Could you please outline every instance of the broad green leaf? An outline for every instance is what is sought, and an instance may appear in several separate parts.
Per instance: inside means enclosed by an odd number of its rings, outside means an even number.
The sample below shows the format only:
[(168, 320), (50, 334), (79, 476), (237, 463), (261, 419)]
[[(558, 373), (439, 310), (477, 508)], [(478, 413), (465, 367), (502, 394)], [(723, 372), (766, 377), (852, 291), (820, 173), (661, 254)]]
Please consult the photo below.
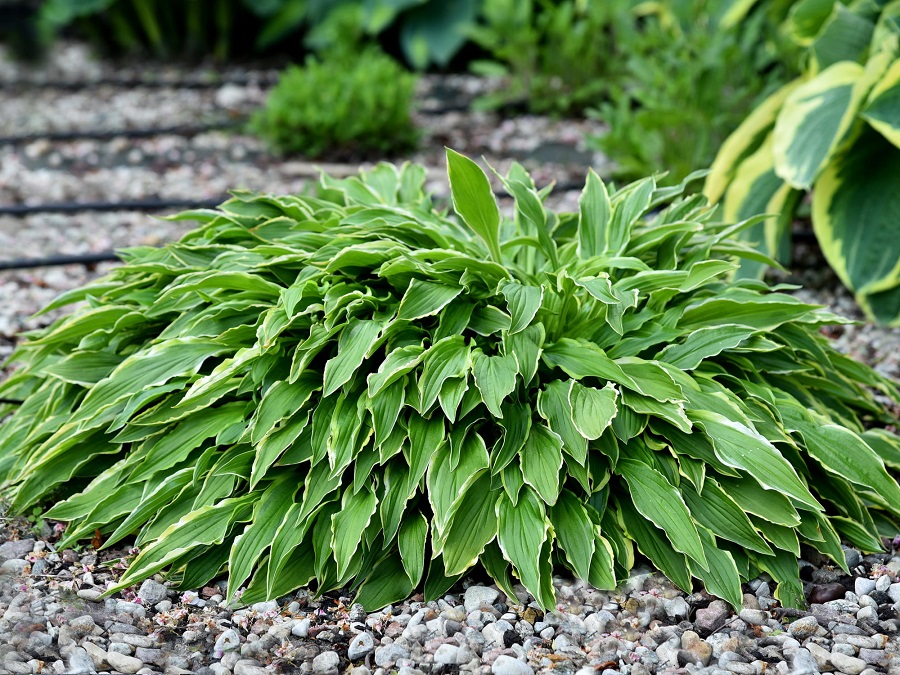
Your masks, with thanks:
[(864, 68), (856, 63), (845, 61), (833, 64), (793, 91), (786, 99), (775, 124), (773, 149), (776, 173), (787, 182), (798, 189), (809, 189), (828, 162), (856, 116), (861, 100), (854, 86), (862, 75)]
[(425, 412), (429, 410), (436, 400), (445, 381), (451, 377), (461, 377), (465, 375), (471, 364), (470, 348), (466, 345), (463, 337), (458, 335), (446, 338), (432, 346), (425, 355), (424, 360), (423, 372), (418, 386), (421, 398), (420, 412)]
[(491, 452), (491, 469), (493, 475), (502, 471), (516, 456), (520, 451), (529, 435), (532, 423), (531, 410), (529, 406), (509, 401), (504, 404), (502, 419), (497, 422), (503, 429), (503, 437), (499, 449)]
[(661, 530), (655, 526), (638, 512), (632, 504), (624, 500), (619, 505), (619, 510), (625, 528), (630, 538), (644, 555), (674, 583), (685, 592), (691, 591), (692, 586), (687, 557), (676, 550)]
[(331, 522), (334, 557), (337, 563), (337, 575), (342, 578), (348, 566), (362, 539), (362, 536), (377, 508), (377, 499), (374, 493), (367, 487), (355, 493), (351, 490), (345, 490), (342, 499), (340, 511), (333, 516)]
[(500, 251), (499, 232), (501, 219), (498, 207), (486, 175), (473, 161), (448, 148), (446, 154), (451, 194), (454, 209), (461, 218), (484, 242), (493, 261), (499, 263), (502, 259)]
[(520, 452), (521, 467), (525, 482), (535, 489), (546, 504), (551, 505), (556, 502), (560, 489), (560, 480), (559, 473), (563, 463), (562, 451), (563, 443), (562, 439), (555, 433), (542, 424), (532, 424), (527, 438)]
[(409, 579), (399, 553), (392, 553), (378, 563), (371, 571), (355, 596), (355, 601), (360, 603), (369, 611), (376, 611), (406, 598), (411, 594), (414, 588)]
[(570, 490), (562, 490), (556, 504), (551, 507), (549, 515), (560, 544), (572, 569), (582, 579), (586, 581), (590, 578), (590, 571), (595, 548), (594, 526), (582, 502)]
[(538, 413), (547, 421), (549, 428), (563, 441), (563, 447), (579, 464), (584, 465), (587, 457), (587, 441), (577, 428), (573, 418), (573, 410), (569, 400), (572, 386), (574, 381), (555, 380), (546, 384), (538, 396)]
[(368, 394), (370, 398), (376, 397), (381, 390), (413, 369), (421, 362), (426, 350), (419, 345), (408, 345), (392, 350), (379, 367), (378, 371), (368, 376)]
[(244, 532), (235, 538), (228, 561), (229, 573), (229, 587), (232, 596), (250, 575), (257, 560), (271, 544), (274, 535), (293, 502), (293, 496), (298, 487), (297, 482), (288, 474), (282, 474), (262, 492), (255, 506), (251, 523), (245, 527)]
[(421, 580), (424, 571), (425, 553), (425, 548), (428, 529), (428, 524), (425, 516), (420, 513), (403, 522), (399, 531), (398, 542), (398, 547), (405, 571), (413, 588), (417, 587)]
[[(869, 315), (886, 324), (896, 325), (900, 320), (900, 306), (896, 299), (896, 289), (900, 282), (900, 261), (896, 248), (897, 222), (893, 217), (900, 202), (900, 197), (892, 187), (900, 174), (900, 150), (874, 131), (866, 130), (850, 147), (831, 162), (817, 182), (813, 196), (812, 211), (813, 226), (824, 255), (843, 283), (856, 293), (862, 307)], [(865, 218), (858, 217), (865, 212)]]
[(579, 433), (587, 439), (592, 440), (598, 439), (610, 424), (617, 413), (617, 392), (614, 386), (608, 383), (602, 390), (584, 386), (574, 381), (569, 392), (569, 400), (572, 410), (572, 420)]
[(501, 497), (496, 509), (499, 522), (498, 541), (504, 556), (514, 567), (522, 583), (536, 599), (541, 606), (548, 608), (554, 606), (555, 597), (549, 561), (544, 561), (540, 555), (548, 539), (550, 524), (546, 516), (543, 503), (530, 488), (524, 487), (518, 503), (515, 507), (507, 498)]
[(511, 317), (511, 323), (508, 333), (513, 334), (523, 331), (529, 325), (540, 308), (543, 295), (543, 287), (527, 286), (513, 281), (502, 284), (500, 289), (506, 299), (507, 308)]
[(584, 259), (605, 254), (609, 249), (609, 234), (608, 230), (611, 213), (611, 208), (608, 193), (603, 182), (593, 169), (589, 169), (584, 188), (579, 199), (578, 242), (578, 255)]
[(729, 552), (717, 546), (714, 538), (705, 528), (699, 528), (699, 533), (708, 565), (708, 569), (690, 564), (692, 574), (703, 580), (705, 587), (709, 592), (726, 600), (734, 609), (739, 611), (743, 606), (743, 597), (740, 577), (733, 558)]
[(900, 148), (900, 59), (894, 61), (882, 77), (869, 93), (865, 107), (861, 114), (871, 126), (877, 130), (896, 147)]
[(497, 418), (503, 418), (501, 406), (505, 398), (515, 390), (518, 367), (515, 357), (511, 355), (497, 356), (487, 356), (479, 349), (472, 351), (472, 370), (476, 385), (480, 391), (482, 399), (493, 416)]
[(717, 536), (734, 542), (746, 548), (765, 554), (771, 554), (771, 550), (756, 530), (744, 511), (720, 486), (715, 480), (706, 480), (701, 493), (686, 486), (680, 491), (692, 516), (697, 522), (710, 530)]
[(114, 586), (106, 590), (106, 594), (111, 594), (129, 586), (139, 578), (145, 578), (164, 568), (168, 564), (193, 549), (202, 546), (221, 543), (230, 527), (236, 522), (240, 522), (249, 517), (253, 502), (258, 495), (249, 494), (239, 497), (225, 499), (214, 505), (203, 507), (190, 513), (177, 522), (168, 527), (157, 541), (142, 549), (129, 568)]
[(722, 462), (729, 466), (747, 471), (766, 488), (783, 493), (816, 510), (821, 510), (822, 506), (810, 493), (789, 463), (771, 443), (757, 432), (742, 424), (731, 420), (718, 413), (706, 411), (690, 411), (689, 415), (694, 422), (703, 429), (713, 442), (715, 453)]
[(346, 383), (352, 378), (361, 365), (367, 354), (378, 338), (384, 326), (381, 322), (372, 320), (353, 320), (341, 332), (338, 344), (338, 354), (326, 363), (324, 373), (323, 396), (329, 396)]
[(660, 351), (656, 358), (682, 370), (692, 370), (711, 357), (738, 346), (755, 332), (752, 328), (738, 325), (723, 325), (701, 328), (691, 332), (684, 341), (678, 344), (671, 344)]
[(499, 493), (491, 489), (491, 476), (489, 471), (483, 469), (464, 489), (463, 493), (458, 497), (459, 502), (447, 526), (442, 549), (446, 573), (452, 576), (463, 572), (476, 563), (485, 546), (497, 536), (497, 515), (495, 509)]
[(404, 320), (414, 320), (435, 315), (445, 307), (463, 291), (460, 287), (413, 279), (400, 304), (398, 311), (398, 318)]
[(706, 568), (707, 564), (702, 544), (693, 520), (678, 490), (669, 483), (662, 474), (642, 462), (622, 458), (617, 467), (627, 482), (635, 508), (646, 518), (665, 531), (673, 547), (696, 561), (702, 567)]

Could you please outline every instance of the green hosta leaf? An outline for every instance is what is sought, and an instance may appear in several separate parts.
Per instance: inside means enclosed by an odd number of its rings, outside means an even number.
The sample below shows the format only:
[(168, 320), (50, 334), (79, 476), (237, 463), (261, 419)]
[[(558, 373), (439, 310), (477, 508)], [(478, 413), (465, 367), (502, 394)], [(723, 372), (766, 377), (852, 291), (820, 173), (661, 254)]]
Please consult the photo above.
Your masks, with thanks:
[(480, 350), (474, 350), (472, 354), (472, 369), (476, 385), (486, 406), (493, 416), (497, 418), (503, 418), (501, 406), (504, 400), (515, 388), (518, 365), (515, 357), (511, 355), (499, 356), (487, 356)]
[[(691, 575), (688, 566), (688, 559), (676, 550), (661, 530), (656, 527), (636, 510), (634, 506), (623, 501), (618, 507), (626, 530), (639, 549), (643, 553), (673, 582), (680, 588), (687, 592), (692, 588)], [(698, 535), (697, 543), (701, 546)]]
[(714, 480), (706, 480), (702, 492), (698, 492), (689, 488), (683, 488), (681, 492), (686, 505), (697, 522), (710, 530), (717, 536), (734, 542), (746, 548), (765, 554), (771, 554), (771, 550), (756, 530), (744, 511)]
[(513, 402), (507, 402), (503, 408), (503, 415), (499, 423), (504, 430), (503, 437), (499, 450), (495, 450), (491, 455), (491, 472), (496, 474), (503, 470), (518, 454), (529, 436), (532, 423), (530, 407)]
[(708, 569), (690, 564), (692, 574), (703, 580), (704, 584), (709, 592), (726, 600), (736, 611), (743, 607), (743, 598), (738, 570), (730, 553), (717, 546), (714, 537), (703, 528), (699, 528), (699, 532), (703, 546), (704, 553), (708, 562)]
[(425, 548), (428, 529), (428, 524), (424, 515), (418, 514), (404, 522), (399, 531), (398, 545), (403, 565), (410, 582), (412, 588), (418, 586), (424, 572)]
[(773, 149), (777, 174), (797, 189), (809, 189), (825, 166), (852, 122), (858, 111), (861, 100), (854, 86), (861, 77), (864, 69), (857, 63), (845, 61), (830, 66), (809, 81), (801, 85), (788, 96), (776, 121)]
[(574, 381), (567, 381), (557, 380), (547, 384), (538, 396), (538, 410), (540, 414), (548, 423), (549, 428), (562, 440), (564, 449), (580, 464), (584, 465), (587, 455), (587, 443), (585, 438), (577, 429), (573, 419), (573, 410), (569, 400), (571, 389)]
[(511, 317), (511, 324), (509, 328), (509, 333), (514, 334), (522, 331), (530, 324), (541, 305), (543, 294), (543, 287), (527, 286), (511, 281), (502, 285), (500, 289), (506, 299), (507, 308)]
[(375, 343), (384, 326), (381, 322), (372, 320), (353, 320), (341, 332), (338, 344), (338, 354), (326, 363), (324, 373), (323, 396), (327, 396), (333, 393), (351, 379), (362, 363), (366, 355)]
[(611, 212), (610, 200), (604, 183), (591, 168), (588, 173), (585, 185), (579, 200), (578, 245), (578, 253), (580, 257), (585, 259), (595, 256), (603, 255), (609, 251), (609, 234), (608, 230)]
[(825, 469), (859, 485), (872, 489), (877, 493), (889, 504), (900, 504), (900, 488), (895, 480), (889, 476), (880, 457), (857, 435), (848, 429), (832, 424), (818, 425), (805, 425), (800, 430), (804, 437), (809, 453), (819, 461)]
[(529, 326), (520, 332), (513, 334), (507, 333), (503, 335), (504, 352), (509, 356), (513, 356), (516, 360), (519, 374), (522, 376), (524, 384), (530, 384), (537, 372), (541, 353), (545, 338), (545, 330), (542, 324), (537, 323)]
[(282, 474), (265, 489), (254, 508), (252, 521), (235, 540), (228, 560), (230, 589), (232, 595), (250, 575), (255, 563), (272, 542), (273, 537), (293, 502), (293, 496), (298, 487), (289, 474)]
[(548, 540), (550, 524), (546, 516), (543, 503), (530, 488), (524, 487), (518, 503), (514, 506), (506, 497), (501, 497), (497, 507), (497, 512), (499, 523), (499, 544), (505, 558), (512, 563), (523, 585), (544, 607), (552, 607), (555, 602), (555, 594), (552, 582), (550, 561), (541, 555)]
[(900, 60), (895, 60), (882, 77), (869, 93), (865, 108), (862, 113), (867, 122), (898, 148), (900, 148), (900, 114), (898, 106), (900, 102)]
[(614, 552), (612, 547), (606, 539), (597, 532), (599, 528), (595, 528), (594, 541), (594, 552), (591, 561), (588, 580), (591, 585), (598, 589), (605, 590), (614, 590), (617, 586), (614, 568)]
[(500, 251), (499, 232), (501, 219), (498, 207), (486, 175), (473, 161), (448, 148), (446, 153), (451, 194), (455, 210), (466, 224), (484, 241), (493, 260), (499, 263), (502, 259)]
[[(900, 202), (900, 197), (892, 187), (900, 174), (900, 150), (872, 130), (866, 130), (850, 147), (831, 162), (817, 181), (812, 204), (813, 227), (824, 255), (843, 283), (856, 292), (861, 305), (869, 315), (884, 323), (895, 325), (900, 321), (900, 305), (895, 291), (900, 283), (900, 261), (896, 250), (897, 222), (893, 217)], [(866, 213), (866, 218), (860, 218), (859, 213)]]
[(560, 485), (559, 473), (563, 463), (562, 451), (563, 441), (559, 436), (542, 424), (532, 424), (527, 438), (520, 452), (522, 472), (526, 483), (534, 488), (546, 504), (551, 505), (555, 503), (559, 493)]
[(821, 510), (821, 506), (801, 481), (793, 468), (771, 443), (755, 431), (738, 422), (732, 421), (717, 413), (704, 411), (691, 411), (690, 415), (694, 422), (703, 429), (712, 441), (717, 457), (728, 466), (748, 471), (753, 476), (764, 486), (772, 490), (779, 491), (816, 510)]
[(387, 556), (374, 567), (356, 594), (355, 601), (361, 603), (368, 611), (376, 611), (410, 596), (414, 588), (410, 581), (400, 555), (395, 553)]
[(375, 398), (383, 388), (394, 382), (413, 369), (421, 362), (425, 354), (426, 350), (419, 345), (409, 345), (392, 350), (379, 367), (378, 372), (368, 375), (368, 394), (370, 398)]
[(735, 325), (723, 325), (703, 328), (698, 329), (690, 333), (682, 343), (667, 346), (657, 355), (658, 359), (683, 370), (693, 370), (710, 357), (718, 355), (724, 351), (735, 348), (756, 332), (754, 329), (745, 326)]
[(701, 542), (694, 522), (677, 489), (670, 484), (662, 474), (642, 462), (622, 458), (617, 465), (626, 480), (636, 509), (646, 518), (665, 531), (674, 548), (698, 562), (700, 566), (706, 568), (707, 563)]
[(495, 508), (499, 494), (491, 489), (491, 473), (482, 469), (464, 488), (446, 530), (442, 551), (445, 567), (445, 573), (452, 576), (463, 572), (476, 563), (485, 546), (497, 536), (497, 517)]
[(345, 490), (342, 500), (341, 510), (332, 517), (332, 530), (334, 555), (337, 563), (337, 571), (338, 577), (343, 577), (351, 560), (359, 545), (363, 534), (376, 510), (377, 504), (377, 499), (371, 489), (365, 488), (355, 493), (351, 490)]
[(570, 490), (563, 490), (555, 505), (551, 507), (549, 515), (560, 544), (571, 567), (580, 578), (587, 581), (590, 576), (590, 571), (595, 548), (594, 526), (582, 502)]
[(230, 527), (236, 522), (241, 522), (250, 515), (251, 505), (258, 495), (248, 494), (240, 497), (225, 499), (212, 506), (206, 506), (190, 513), (176, 523), (167, 528), (157, 541), (143, 549), (116, 585), (108, 589), (106, 593), (111, 594), (129, 586), (138, 578), (145, 578), (160, 570), (189, 551), (201, 546), (221, 543)]
[(419, 389), (421, 397), (421, 412), (426, 412), (435, 402), (445, 381), (451, 377), (461, 377), (465, 375), (471, 364), (470, 348), (466, 345), (463, 337), (458, 335), (446, 338), (432, 346), (424, 356), (424, 368), (419, 384)]
[(437, 314), (462, 292), (463, 288), (413, 279), (400, 304), (397, 317), (404, 320), (413, 320)]
[(599, 438), (610, 424), (617, 413), (617, 392), (614, 386), (608, 383), (602, 390), (583, 386), (577, 382), (573, 382), (569, 394), (569, 400), (572, 410), (572, 418), (574, 425), (580, 434), (591, 441)]

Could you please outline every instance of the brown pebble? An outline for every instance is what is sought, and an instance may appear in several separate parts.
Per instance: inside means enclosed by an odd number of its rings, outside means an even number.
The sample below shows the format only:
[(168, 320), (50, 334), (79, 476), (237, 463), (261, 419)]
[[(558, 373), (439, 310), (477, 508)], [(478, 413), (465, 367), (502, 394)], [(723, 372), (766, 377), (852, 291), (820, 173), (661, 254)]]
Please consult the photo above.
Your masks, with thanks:
[(834, 600), (844, 598), (847, 591), (845, 587), (839, 583), (828, 583), (830, 584), (814, 585), (810, 593), (809, 598), (810, 603), (822, 604)]
[(531, 607), (527, 607), (521, 615), (522, 619), (529, 623), (533, 625), (537, 621), (543, 619), (544, 613)]

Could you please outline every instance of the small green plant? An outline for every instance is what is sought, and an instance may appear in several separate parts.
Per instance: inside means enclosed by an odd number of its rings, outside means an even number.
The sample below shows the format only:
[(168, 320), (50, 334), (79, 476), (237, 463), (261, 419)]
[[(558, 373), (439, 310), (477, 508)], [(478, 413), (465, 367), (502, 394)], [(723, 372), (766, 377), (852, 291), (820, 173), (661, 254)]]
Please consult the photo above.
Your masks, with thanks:
[(479, 22), (470, 29), (472, 40), (490, 55), (492, 59), (473, 63), (472, 68), (480, 74), (500, 76), (504, 79), (503, 89), (494, 94), (484, 96), (477, 102), (479, 107), (490, 109), (508, 105), (524, 105), (529, 111), (541, 114), (580, 115), (608, 92), (608, 82), (618, 67), (616, 45), (617, 27), (630, 25), (627, 14), (632, 0), (615, 0), (600, 2), (585, 2), (581, 0), (484, 0)]
[[(725, 219), (742, 218), (752, 213), (773, 214), (743, 235), (773, 257), (786, 262), (790, 257), (790, 226), (803, 194), (812, 192), (812, 225), (826, 260), (844, 284), (853, 291), (862, 309), (874, 320), (900, 327), (900, 189), (900, 54), (900, 2), (879, 3), (803, 0), (792, 4), (785, 28), (806, 54), (804, 74), (779, 89), (757, 107), (720, 148), (704, 190), (709, 199), (722, 202)], [(750, 277), (760, 275), (766, 266), (755, 263), (745, 266), (739, 274)]]
[(266, 105), (253, 116), (250, 127), (279, 152), (296, 153), (315, 158), (323, 155), (358, 158), (375, 155), (400, 154), (414, 147), (418, 133), (410, 117), (416, 78), (383, 52), (371, 47), (356, 54), (330, 53), (321, 58), (309, 56), (303, 67), (291, 66), (282, 74), (278, 84), (270, 94)]
[(739, 30), (722, 28), (717, 8), (720, 3), (700, 0), (681, 7), (680, 16), (666, 5), (654, 3), (649, 11), (645, 3), (636, 7), (632, 16), (641, 29), (627, 33), (627, 44), (621, 45), (620, 70), (609, 84), (608, 100), (596, 102), (589, 114), (609, 124), (609, 131), (588, 141), (617, 162), (612, 172), (617, 178), (631, 180), (664, 169), (676, 184), (695, 169), (709, 166), (722, 142), (740, 123), (760, 96), (788, 79), (786, 67), (776, 61), (766, 42), (771, 26), (766, 15), (758, 11), (742, 22)]
[(176, 244), (124, 250), (125, 264), (91, 285), (66, 293), (46, 310), (83, 300), (84, 306), (45, 329), (30, 333), (11, 358), (20, 368), (0, 387), (0, 397), (21, 401), (0, 429), (0, 479), (15, 511), (53, 500), (46, 517), (70, 522), (62, 547), (100, 531), (108, 547), (134, 534), (141, 549), (117, 589), (164, 570), (184, 587), (198, 587), (228, 570), (230, 598), (247, 582), (243, 602), (278, 597), (312, 583), (318, 593), (350, 586), (366, 608), (378, 608), (408, 596), (422, 585), (426, 599), (438, 598), (467, 570), (479, 563), (511, 597), (516, 577), (545, 609), (555, 606), (551, 570), (558, 562), (598, 588), (612, 589), (628, 575), (638, 549), (684, 590), (699, 578), (709, 591), (741, 607), (741, 582), (765, 570), (779, 583), (775, 594), (786, 606), (804, 603), (797, 562), (802, 542), (845, 564), (841, 536), (869, 552), (900, 527), (900, 488), (885, 466), (900, 468), (900, 437), (880, 427), (896, 421), (876, 399), (874, 391), (900, 401), (894, 384), (832, 348), (818, 329), (841, 319), (757, 280), (727, 281), (740, 259), (762, 255), (732, 236), (757, 222), (716, 223), (703, 198), (644, 179), (612, 192), (590, 171), (576, 213), (551, 213), (524, 168), (514, 164), (502, 181), (515, 200), (515, 217), (502, 218), (487, 178), (474, 161), (447, 151), (454, 219), (423, 194), (424, 168), (383, 164), (352, 179), (322, 178), (320, 196), (269, 196), (239, 192), (219, 208), (178, 215), (201, 224)]

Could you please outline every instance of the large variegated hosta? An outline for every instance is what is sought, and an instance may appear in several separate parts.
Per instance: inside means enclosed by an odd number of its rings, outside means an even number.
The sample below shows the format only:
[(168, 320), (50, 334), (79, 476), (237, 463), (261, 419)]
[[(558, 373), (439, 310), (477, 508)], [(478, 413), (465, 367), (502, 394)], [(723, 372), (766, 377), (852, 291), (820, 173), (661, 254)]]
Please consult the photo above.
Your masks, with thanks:
[(478, 562), (509, 593), (516, 577), (545, 608), (554, 604), (551, 568), (560, 563), (599, 588), (612, 588), (628, 574), (638, 550), (685, 590), (698, 578), (712, 592), (740, 606), (740, 582), (764, 570), (779, 582), (778, 597), (789, 605), (803, 602), (796, 558), (803, 542), (844, 563), (840, 539), (872, 551), (900, 525), (900, 489), (884, 466), (900, 467), (900, 438), (877, 426), (890, 420), (872, 391), (898, 399), (894, 385), (830, 347), (818, 330), (840, 318), (757, 281), (727, 282), (738, 258), (760, 255), (731, 236), (754, 223), (714, 223), (702, 197), (680, 197), (683, 188), (658, 188), (650, 178), (611, 193), (591, 171), (577, 213), (552, 214), (522, 167), (514, 166), (503, 182), (515, 199), (515, 219), (503, 219), (485, 176), (472, 161), (449, 151), (449, 174), (456, 219), (434, 208), (424, 193), (421, 167), (382, 165), (351, 180), (323, 179), (319, 197), (238, 194), (219, 209), (181, 215), (201, 224), (176, 245), (124, 251), (125, 264), (97, 283), (62, 297), (51, 306), (86, 300), (72, 315), (30, 336), (13, 358), (21, 367), (0, 390), (2, 397), (22, 399), (0, 431), (0, 469), (15, 509), (59, 498), (47, 516), (71, 522), (68, 542), (102, 531), (109, 546), (135, 534), (141, 551), (121, 580), (124, 587), (162, 570), (192, 588), (228, 571), (230, 595), (246, 584), (243, 600), (272, 598), (311, 583), (319, 592), (351, 585), (362, 603), (374, 608), (405, 597), (419, 586), (433, 599)]

